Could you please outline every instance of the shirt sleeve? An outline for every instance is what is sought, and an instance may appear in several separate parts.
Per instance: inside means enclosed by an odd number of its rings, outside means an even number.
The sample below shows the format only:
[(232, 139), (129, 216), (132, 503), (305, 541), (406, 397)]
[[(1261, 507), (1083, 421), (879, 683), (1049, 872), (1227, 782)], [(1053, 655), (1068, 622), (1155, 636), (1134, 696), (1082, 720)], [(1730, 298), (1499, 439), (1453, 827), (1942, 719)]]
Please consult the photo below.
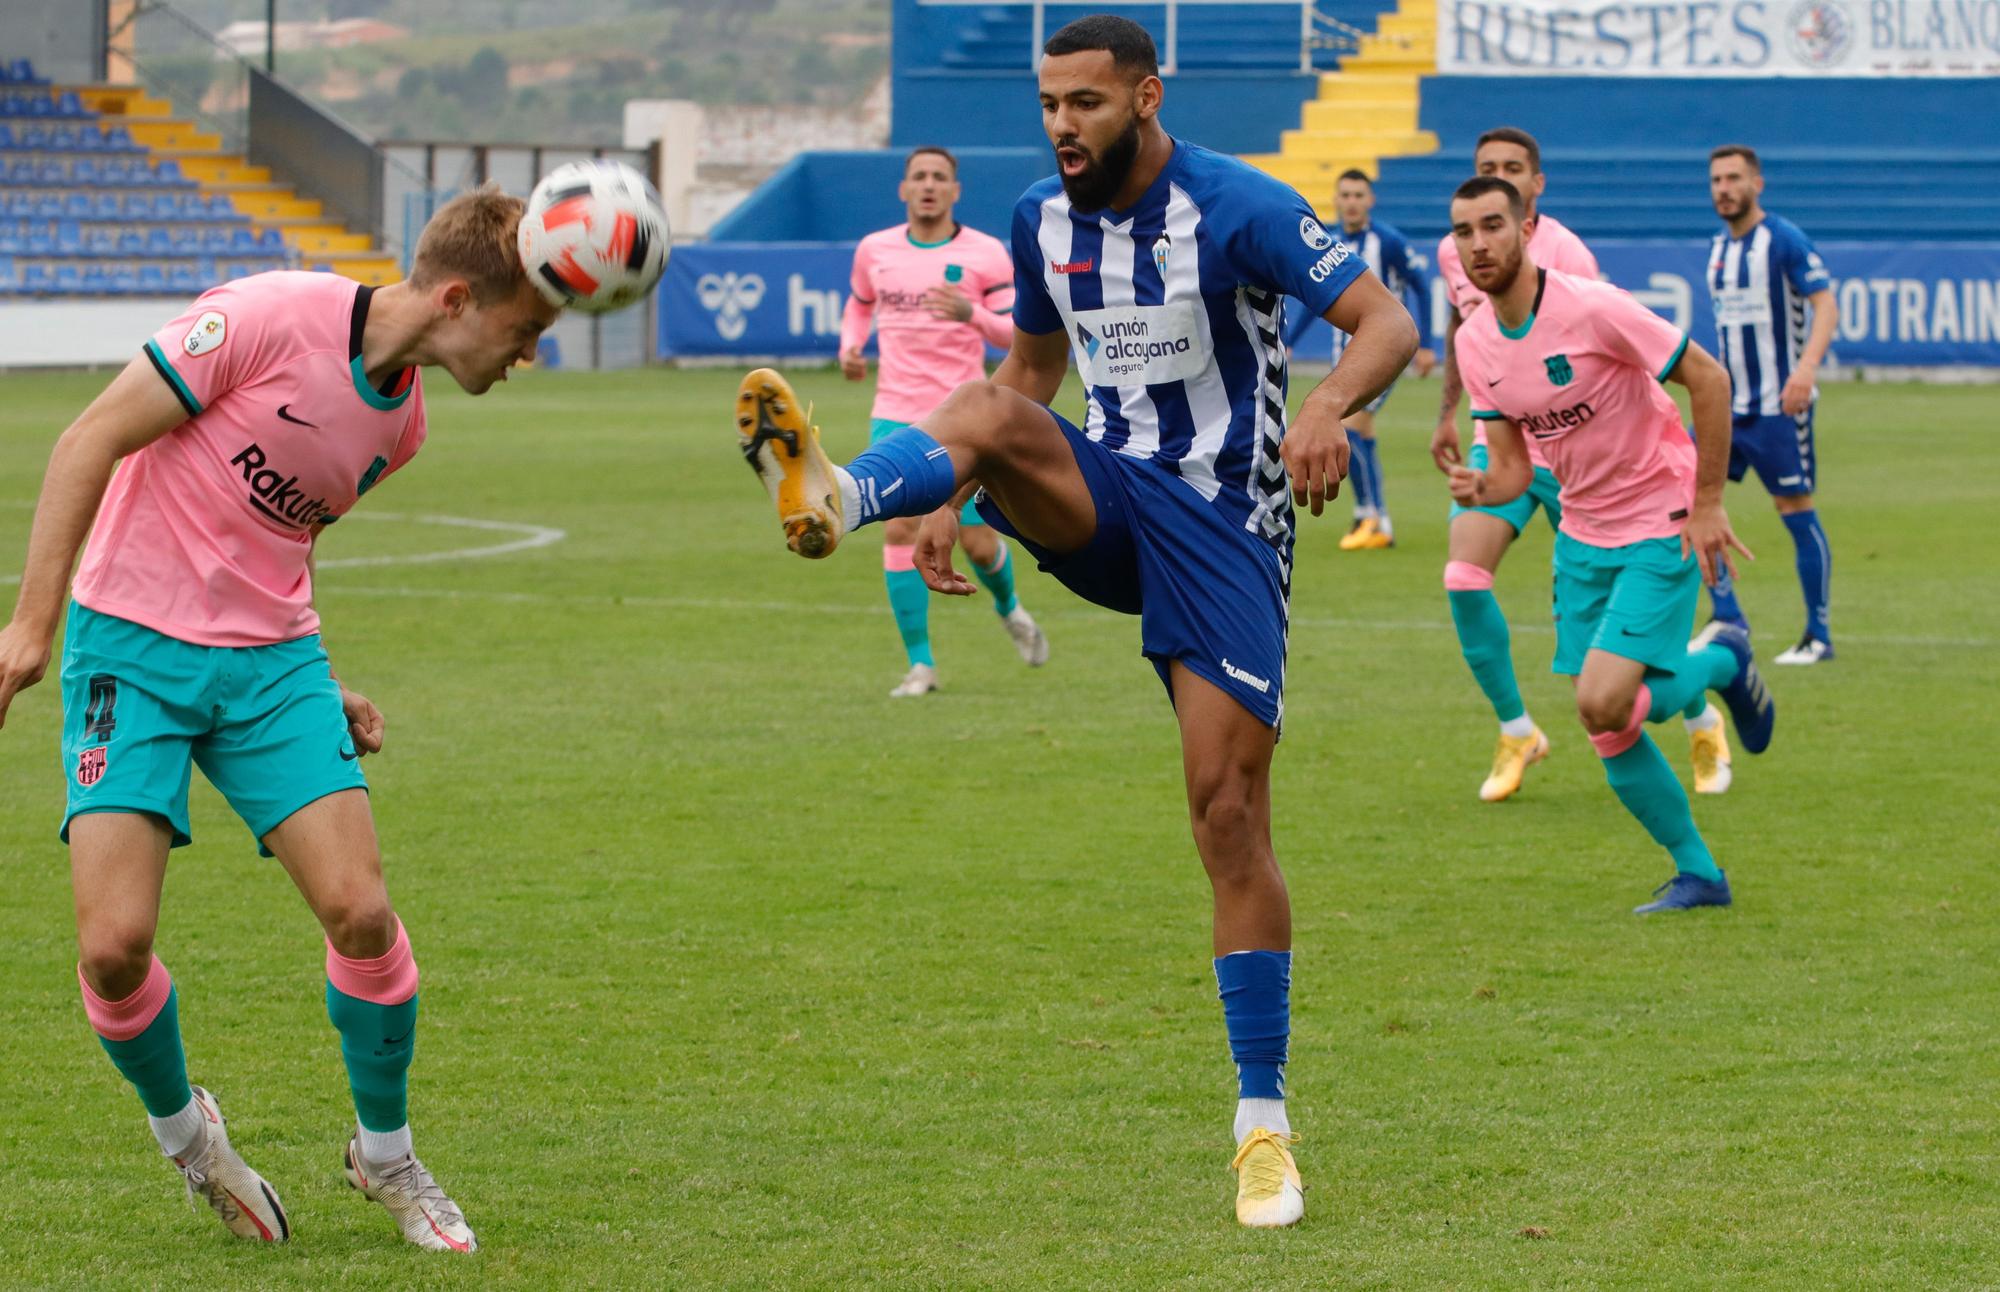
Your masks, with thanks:
[(993, 238), (982, 261), (983, 292), (974, 299), (975, 319), (983, 336), (991, 345), (1004, 350), (1010, 346), (1014, 327), (1012, 316), (1016, 293), (1012, 261), (1004, 244)]
[(843, 351), (860, 351), (867, 341), (871, 330), (875, 304), (871, 277), (872, 255), (870, 244), (864, 240), (856, 249), (850, 273), (850, 291), (842, 315), (839, 344)]
[(278, 335), (266, 326), (271, 310), (258, 293), (240, 281), (223, 284), (206, 292), (146, 341), (144, 352), (162, 378), (172, 389), (191, 418), (229, 391), (248, 382), (277, 362)]
[(1322, 226), (1304, 197), (1272, 180), (1267, 189), (1243, 192), (1240, 221), (1228, 241), (1230, 263), (1245, 283), (1298, 298), (1312, 314), (1323, 316), (1354, 281), (1368, 271), (1365, 263), (1357, 253)]
[(1016, 206), (1011, 233), (1011, 249), (1014, 279), (1012, 318), (1014, 327), (1033, 335), (1045, 335), (1064, 330), (1063, 321), (1042, 277), (1042, 258), (1035, 220), (1039, 213), (1039, 205), (1030, 198)]
[(1783, 257), (1783, 272), (1794, 291), (1808, 296), (1831, 288), (1830, 274), (1809, 238), (1795, 228), (1787, 228), (1779, 248)]
[(1597, 342), (1611, 357), (1641, 367), (1658, 380), (1663, 382), (1679, 361), (1688, 343), (1688, 336), (1623, 290), (1610, 284), (1585, 283), (1581, 304)]
[(1581, 278), (1594, 279), (1600, 278), (1601, 272), (1597, 259), (1580, 237), (1570, 230), (1563, 228), (1564, 237), (1559, 245), (1561, 263), (1544, 267), (1555, 269)]

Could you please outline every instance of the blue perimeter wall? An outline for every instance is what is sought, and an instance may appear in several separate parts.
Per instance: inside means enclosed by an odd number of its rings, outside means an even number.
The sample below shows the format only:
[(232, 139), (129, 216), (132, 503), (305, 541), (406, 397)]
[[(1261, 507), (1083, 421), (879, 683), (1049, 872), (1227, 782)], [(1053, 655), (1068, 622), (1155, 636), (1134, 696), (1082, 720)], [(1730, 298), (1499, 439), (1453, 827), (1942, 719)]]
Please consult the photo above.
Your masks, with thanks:
[[(756, 242), (857, 241), (870, 232), (904, 222), (908, 214), (896, 191), (903, 175), (905, 151), (820, 151), (799, 154), (713, 227), (708, 237), (715, 242)], [(1030, 185), (1056, 172), (1052, 154), (1045, 144), (1037, 148), (952, 148), (960, 163), (959, 175), (963, 196), (954, 212), (961, 223), (1004, 240), (1009, 236), (1013, 206)]]

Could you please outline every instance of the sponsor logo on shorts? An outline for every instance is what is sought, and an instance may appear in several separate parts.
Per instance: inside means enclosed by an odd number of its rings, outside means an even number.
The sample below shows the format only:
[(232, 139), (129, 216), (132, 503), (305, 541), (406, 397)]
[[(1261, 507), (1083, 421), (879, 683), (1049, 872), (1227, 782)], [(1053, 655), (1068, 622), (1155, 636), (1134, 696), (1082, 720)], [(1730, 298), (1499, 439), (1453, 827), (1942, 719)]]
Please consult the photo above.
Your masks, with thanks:
[(107, 748), (102, 746), (83, 749), (79, 755), (75, 778), (80, 786), (87, 788), (93, 786), (101, 780), (107, 768)]
[(1229, 678), (1252, 688), (1260, 693), (1268, 693), (1272, 683), (1267, 679), (1256, 676), (1233, 665), (1226, 658), (1220, 661), (1221, 668)]
[(254, 441), (232, 458), (230, 464), (238, 468), (243, 479), (250, 489), (249, 503), (268, 517), (289, 528), (305, 530), (337, 516), (325, 498), (309, 497), (299, 486), (299, 479), (270, 466), (267, 453)]

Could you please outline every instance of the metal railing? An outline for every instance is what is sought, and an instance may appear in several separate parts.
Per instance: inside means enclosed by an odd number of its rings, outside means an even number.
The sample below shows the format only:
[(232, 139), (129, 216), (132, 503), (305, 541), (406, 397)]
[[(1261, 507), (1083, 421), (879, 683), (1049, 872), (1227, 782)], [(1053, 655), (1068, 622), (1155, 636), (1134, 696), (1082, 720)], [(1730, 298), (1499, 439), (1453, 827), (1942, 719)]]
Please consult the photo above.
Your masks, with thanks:
[[(1315, 54), (1320, 51), (1351, 53), (1357, 49), (1362, 30), (1317, 11), (1312, 0), (1298, 0), (1299, 18), (1298, 71), (1308, 74), (1316, 70)], [(1180, 12), (1183, 8), (1250, 5), (1269, 6), (1286, 0), (1092, 0), (1092, 9), (1163, 8), (1166, 14), (1160, 55), (1162, 75), (1175, 75), (1180, 69)], [(1000, 8), (1025, 6), (1031, 10), (1030, 67), (1038, 67), (1048, 35), (1046, 12), (1051, 0), (962, 0), (919, 0), (925, 6)], [(1063, 7), (1075, 7), (1075, 0), (1065, 0)]]

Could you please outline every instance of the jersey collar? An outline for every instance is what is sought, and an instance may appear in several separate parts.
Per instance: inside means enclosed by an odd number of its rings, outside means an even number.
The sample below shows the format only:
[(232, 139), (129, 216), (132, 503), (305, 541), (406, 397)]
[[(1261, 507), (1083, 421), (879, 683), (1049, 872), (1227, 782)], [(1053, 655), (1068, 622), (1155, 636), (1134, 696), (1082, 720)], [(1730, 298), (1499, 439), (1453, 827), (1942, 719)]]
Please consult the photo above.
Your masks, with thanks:
[(1496, 305), (1494, 316), (1494, 321), (1502, 336), (1507, 339), (1517, 341), (1525, 338), (1536, 320), (1546, 287), (1547, 275), (1546, 269), (1537, 268), (1537, 290), (1529, 313), (1517, 329), (1509, 327), (1500, 321)]
[(904, 227), (906, 241), (912, 246), (918, 249), (927, 250), (937, 249), (947, 246), (955, 240), (963, 230), (963, 226), (954, 221), (951, 233), (942, 240), (927, 242), (916, 239), (907, 223)]
[(357, 290), (351, 313), (348, 349), (352, 382), (357, 393), (370, 407), (383, 411), (395, 411), (406, 402), (415, 385), (416, 368), (405, 368), (387, 378), (379, 388), (371, 386), (367, 381), (362, 359), (362, 345), (367, 315), (374, 287), (360, 284)]

